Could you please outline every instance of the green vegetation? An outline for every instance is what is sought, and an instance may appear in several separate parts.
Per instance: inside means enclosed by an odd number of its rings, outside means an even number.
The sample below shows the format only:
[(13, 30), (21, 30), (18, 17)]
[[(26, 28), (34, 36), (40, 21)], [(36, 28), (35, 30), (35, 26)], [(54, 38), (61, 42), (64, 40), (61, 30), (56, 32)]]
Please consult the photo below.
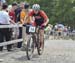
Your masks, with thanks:
[[(30, 3), (30, 5), (31, 5), (35, 3), (39, 3), (41, 5), (41, 9), (43, 9), (47, 14), (50, 20), (51, 25), (52, 24), (56, 24), (54, 23), (59, 22), (64, 23), (64, 24), (72, 27), (75, 28), (75, 0), (22, 0), (22, 1), (26, 1)], [(10, 5), (13, 1), (19, 2), (17, 3), (21, 2), (21, 0), (7, 0)]]

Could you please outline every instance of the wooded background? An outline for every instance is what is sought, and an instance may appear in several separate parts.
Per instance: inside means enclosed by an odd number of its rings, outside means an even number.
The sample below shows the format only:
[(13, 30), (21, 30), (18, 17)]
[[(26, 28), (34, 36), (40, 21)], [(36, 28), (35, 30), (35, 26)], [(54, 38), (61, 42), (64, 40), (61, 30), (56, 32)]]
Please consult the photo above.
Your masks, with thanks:
[(44, 10), (47, 14), (50, 20), (49, 23), (53, 24), (58, 23), (59, 23), (59, 22), (64, 24), (65, 25), (71, 26), (71, 27), (75, 28), (75, 0), (7, 0), (8, 4), (12, 4), (12, 2), (15, 2), (20, 3), (22, 1), (26, 1), (30, 3), (30, 5), (31, 5), (35, 3), (41, 4), (40, 5), (42, 10)]

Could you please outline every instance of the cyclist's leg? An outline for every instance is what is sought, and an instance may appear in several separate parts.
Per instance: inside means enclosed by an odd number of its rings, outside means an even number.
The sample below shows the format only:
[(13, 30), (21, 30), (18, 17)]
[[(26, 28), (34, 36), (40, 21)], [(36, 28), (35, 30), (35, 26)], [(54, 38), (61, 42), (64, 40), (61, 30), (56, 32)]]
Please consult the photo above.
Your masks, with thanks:
[(40, 29), (40, 40), (41, 46), (40, 47), (44, 46), (43, 45), (44, 37), (44, 29)]

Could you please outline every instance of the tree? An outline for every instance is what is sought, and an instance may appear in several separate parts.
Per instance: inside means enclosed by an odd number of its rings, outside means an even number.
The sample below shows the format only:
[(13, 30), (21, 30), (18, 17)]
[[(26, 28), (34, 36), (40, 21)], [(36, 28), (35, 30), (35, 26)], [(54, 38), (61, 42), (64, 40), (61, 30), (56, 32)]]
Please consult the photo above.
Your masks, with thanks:
[[(66, 25), (73, 27), (75, 27), (74, 22), (75, 24), (75, 0), (22, 0), (22, 1), (26, 1), (30, 3), (30, 6), (32, 6), (32, 4), (36, 3), (40, 4), (41, 8), (42, 9), (46, 12), (50, 20), (51, 25), (52, 24), (55, 24), (56, 22), (60, 22)], [(7, 2), (11, 4), (13, 1), (19, 2), (17, 3), (21, 2), (21, 0), (6, 0), (9, 1)]]

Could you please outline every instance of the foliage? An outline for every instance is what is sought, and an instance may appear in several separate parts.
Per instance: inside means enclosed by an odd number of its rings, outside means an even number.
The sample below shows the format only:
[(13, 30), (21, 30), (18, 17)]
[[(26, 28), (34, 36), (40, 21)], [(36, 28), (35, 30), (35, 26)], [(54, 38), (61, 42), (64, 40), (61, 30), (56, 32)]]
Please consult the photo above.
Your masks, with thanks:
[[(32, 4), (36, 3), (40, 4), (42, 10), (44, 10), (47, 14), (50, 20), (51, 25), (52, 24), (55, 24), (56, 22), (60, 22), (64, 24), (75, 28), (75, 24), (74, 26), (75, 22), (75, 0), (22, 0), (22, 1), (26, 1), (30, 3), (31, 6)], [(21, 0), (8, 0), (6, 1), (10, 4), (14, 1), (19, 2), (17, 3), (21, 2)]]

